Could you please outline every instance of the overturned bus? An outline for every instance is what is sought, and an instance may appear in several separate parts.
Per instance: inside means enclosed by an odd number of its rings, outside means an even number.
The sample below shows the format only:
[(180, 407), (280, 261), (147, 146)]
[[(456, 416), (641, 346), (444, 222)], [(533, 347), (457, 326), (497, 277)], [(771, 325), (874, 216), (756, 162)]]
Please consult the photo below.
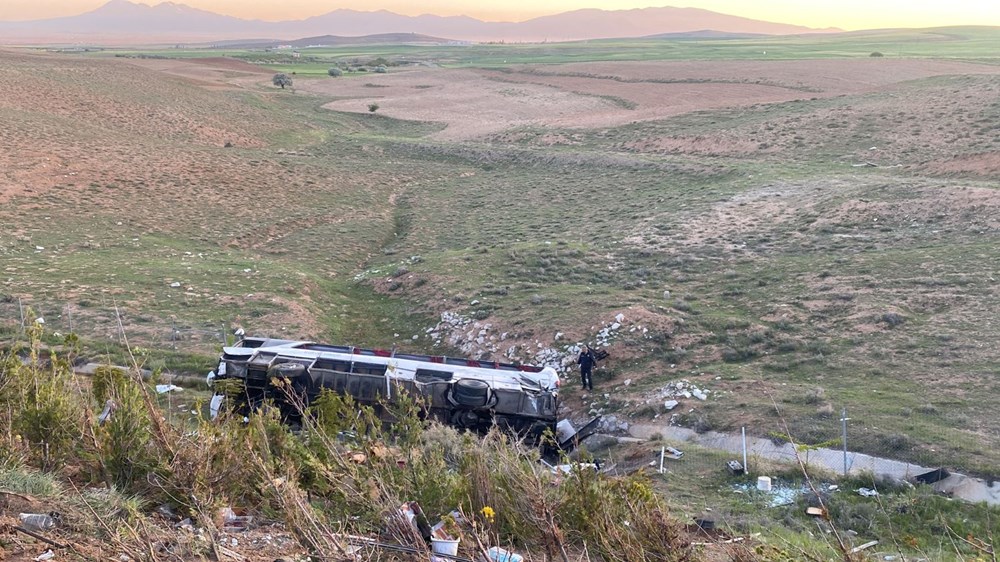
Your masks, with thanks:
[[(294, 413), (295, 405), (289, 403), (289, 391), (306, 406), (326, 389), (351, 396), (359, 404), (371, 406), (387, 421), (392, 421), (380, 405), (394, 401), (400, 391), (423, 398), (427, 417), (458, 428), (483, 432), (496, 425), (538, 443), (545, 431), (551, 431), (561, 449), (568, 450), (595, 431), (600, 418), (595, 418), (577, 432), (567, 420), (557, 422), (559, 376), (553, 368), (434, 356), (300, 341), (245, 337), (234, 346), (224, 348), (217, 371), (209, 374), (209, 381), (230, 379), (242, 382), (243, 390), (237, 398), (241, 407), (252, 408), (269, 399), (287, 412)], [(288, 380), (290, 388), (279, 388), (271, 383), (274, 378)], [(215, 397), (212, 407), (217, 408), (221, 397)]]

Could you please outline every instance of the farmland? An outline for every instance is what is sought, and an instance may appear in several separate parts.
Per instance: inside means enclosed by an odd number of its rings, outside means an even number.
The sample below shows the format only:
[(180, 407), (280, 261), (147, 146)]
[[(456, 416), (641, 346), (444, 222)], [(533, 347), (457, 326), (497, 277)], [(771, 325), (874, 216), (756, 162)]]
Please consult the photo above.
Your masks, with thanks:
[[(116, 306), (130, 340), (148, 348), (153, 366), (194, 371), (209, 367), (218, 340), (183, 334), (241, 326), (248, 332), (426, 351), (456, 351), (426, 335), (446, 310), (486, 323), (525, 361), (534, 347), (590, 341), (620, 313), (625, 323), (596, 382), (612, 399), (566, 393), (574, 412), (595, 408), (647, 423), (663, 412), (648, 398), (669, 381), (687, 378), (713, 392), (679, 423), (722, 431), (776, 432), (784, 419), (791, 434), (808, 443), (838, 437), (837, 412), (846, 407), (864, 428), (855, 448), (928, 464), (947, 464), (994, 478), (1000, 449), (996, 355), (1000, 227), (1000, 61), (989, 47), (997, 31), (965, 28), (852, 36), (455, 47), (368, 46), (304, 51), (311, 61), (271, 58), (247, 51), (116, 52), (168, 58), (116, 58), (113, 52), (56, 54), (25, 50), (0, 52), (6, 71), (0, 75), (0, 170), (0, 282), (9, 338), (17, 331), (17, 299), (45, 315), (49, 325), (67, 330), (67, 311), (93, 354), (119, 355)], [(386, 74), (350, 72), (340, 79), (325, 76), (331, 65), (351, 66), (380, 57), (395, 63)], [(293, 89), (270, 85), (274, 72), (295, 72)], [(471, 354), (496, 355), (492, 347), (472, 344)]]

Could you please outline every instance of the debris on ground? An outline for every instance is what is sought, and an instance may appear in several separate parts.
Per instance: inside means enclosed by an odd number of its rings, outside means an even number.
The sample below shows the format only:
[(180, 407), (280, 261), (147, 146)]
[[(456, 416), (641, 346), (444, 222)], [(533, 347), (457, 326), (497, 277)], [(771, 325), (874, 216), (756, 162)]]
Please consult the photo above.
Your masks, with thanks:
[(222, 530), (225, 532), (242, 532), (248, 530), (253, 520), (253, 516), (248, 515), (242, 510), (236, 510), (230, 507), (220, 508), (220, 515), (222, 519)]
[[(779, 480), (772, 480), (771, 490), (765, 491), (758, 490), (756, 482), (742, 482), (732, 485), (734, 492), (747, 495), (751, 498), (766, 498), (768, 507), (779, 507), (789, 505), (795, 502), (800, 496), (813, 494), (812, 489), (802, 484), (792, 486)], [(826, 493), (833, 492), (838, 488), (828, 484), (822, 484), (818, 487), (820, 492)]]
[(826, 511), (819, 507), (808, 507), (805, 512), (809, 515), (819, 517), (823, 517), (826, 515)]
[(177, 519), (177, 515), (176, 512), (172, 506), (168, 504), (161, 504), (154, 510), (156, 514), (168, 520), (173, 521)]
[(726, 463), (727, 468), (732, 475), (738, 475), (743, 474), (744, 468), (741, 463), (735, 460), (731, 460)]
[(858, 546), (851, 549), (850, 553), (853, 554), (860, 552), (864, 550), (872, 547), (880, 543), (877, 539), (872, 541), (868, 542)]
[(45, 551), (39, 555), (37, 557), (33, 558), (34, 562), (44, 562), (55, 558), (55, 552), (50, 548)]
[(183, 390), (181, 387), (171, 384), (160, 384), (155, 386), (156, 392), (159, 394), (163, 394)]
[(880, 495), (876, 490), (864, 487), (856, 489), (856, 492), (860, 495), (864, 497), (876, 497)]
[(670, 458), (675, 460), (679, 460), (685, 453), (671, 446), (667, 446), (662, 449), (665, 458)]
[(492, 562), (523, 562), (523, 557), (522, 556), (497, 547), (492, 547), (487, 550), (488, 560)]
[(20, 513), (19, 518), (24, 528), (30, 531), (45, 531), (54, 529), (58, 524), (60, 520), (60, 515), (54, 511), (48, 514), (26, 513)]
[(571, 474), (576, 469), (580, 470), (587, 469), (591, 469), (598, 473), (601, 467), (599, 463), (573, 463), (571, 464), (549, 465), (550, 471), (554, 474)]

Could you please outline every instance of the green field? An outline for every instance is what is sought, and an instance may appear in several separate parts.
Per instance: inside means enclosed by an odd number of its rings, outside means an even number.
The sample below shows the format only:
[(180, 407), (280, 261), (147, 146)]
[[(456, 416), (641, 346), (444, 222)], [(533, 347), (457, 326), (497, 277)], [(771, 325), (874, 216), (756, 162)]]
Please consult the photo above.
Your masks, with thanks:
[(873, 52), (894, 58), (922, 58), (968, 60), (996, 64), (999, 57), (996, 47), (1000, 32), (996, 27), (934, 27), (917, 30), (882, 30), (829, 34), (722, 39), (616, 39), (544, 44), (474, 44), (457, 46), (401, 45), (378, 45), (300, 48), (301, 58), (294, 60), (290, 51), (268, 51), (257, 49), (190, 47), (150, 50), (113, 48), (92, 50), (90, 56), (153, 56), (173, 58), (231, 57), (304, 76), (326, 76), (329, 67), (363, 65), (381, 57), (395, 64), (423, 62), (451, 68), (462, 67), (500, 68), (523, 64), (555, 64), (602, 61), (762, 60), (838, 59), (871, 56)]

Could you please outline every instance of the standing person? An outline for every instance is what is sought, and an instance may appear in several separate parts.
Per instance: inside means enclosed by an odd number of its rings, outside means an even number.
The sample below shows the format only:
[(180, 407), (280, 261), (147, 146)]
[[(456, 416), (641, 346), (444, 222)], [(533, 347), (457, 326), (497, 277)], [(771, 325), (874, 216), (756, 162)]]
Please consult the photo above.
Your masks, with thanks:
[(596, 359), (593, 353), (587, 345), (584, 345), (578, 358), (578, 364), (580, 365), (581, 375), (581, 381), (584, 389), (593, 390), (592, 381), (592, 371), (593, 367), (596, 362)]

